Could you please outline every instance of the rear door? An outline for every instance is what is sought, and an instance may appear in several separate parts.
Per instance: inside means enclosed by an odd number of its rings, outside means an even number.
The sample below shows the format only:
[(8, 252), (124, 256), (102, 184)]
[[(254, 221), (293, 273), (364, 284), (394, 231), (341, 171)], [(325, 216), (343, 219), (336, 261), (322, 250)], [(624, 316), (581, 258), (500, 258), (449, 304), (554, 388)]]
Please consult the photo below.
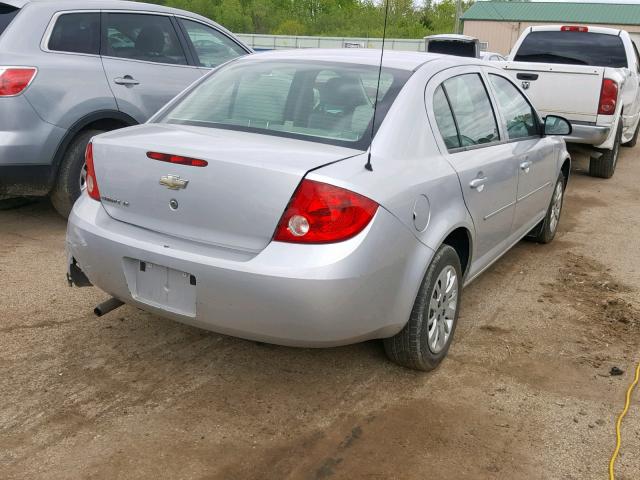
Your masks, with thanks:
[(103, 35), (102, 50), (104, 69), (120, 110), (143, 123), (185, 88), (202, 76), (203, 72), (195, 66), (189, 64), (188, 50), (180, 39), (174, 17), (167, 15), (138, 13), (110, 12), (103, 13), (102, 26)]
[(458, 174), (465, 203), (472, 217), (476, 232), (474, 251), (475, 260), (470, 276), (482, 269), (507, 247), (512, 230), (518, 181), (518, 165), (510, 145), (502, 141), (500, 129), (483, 79), (480, 72), (468, 69), (456, 69), (459, 74), (443, 79), (436, 77), (436, 85), (427, 88), (427, 103), (432, 96), (434, 116), (446, 150), (445, 156)]
[(514, 223), (514, 231), (527, 230), (541, 218), (547, 210), (552, 190), (555, 184), (556, 164), (555, 143), (549, 138), (542, 136), (542, 126), (535, 110), (524, 96), (511, 81), (501, 75), (490, 73), (488, 77), (508, 141), (514, 158), (518, 164), (518, 183), (516, 207)]

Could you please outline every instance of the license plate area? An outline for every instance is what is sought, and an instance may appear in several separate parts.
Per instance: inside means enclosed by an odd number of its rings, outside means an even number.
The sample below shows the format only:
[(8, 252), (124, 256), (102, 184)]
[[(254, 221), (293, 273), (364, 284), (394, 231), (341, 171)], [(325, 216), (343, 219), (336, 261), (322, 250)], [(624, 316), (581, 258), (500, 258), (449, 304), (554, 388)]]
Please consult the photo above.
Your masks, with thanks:
[(127, 272), (127, 280), (131, 295), (136, 300), (158, 308), (182, 315), (196, 317), (196, 289), (197, 281), (195, 276), (189, 273), (144, 261), (125, 258), (125, 268)]

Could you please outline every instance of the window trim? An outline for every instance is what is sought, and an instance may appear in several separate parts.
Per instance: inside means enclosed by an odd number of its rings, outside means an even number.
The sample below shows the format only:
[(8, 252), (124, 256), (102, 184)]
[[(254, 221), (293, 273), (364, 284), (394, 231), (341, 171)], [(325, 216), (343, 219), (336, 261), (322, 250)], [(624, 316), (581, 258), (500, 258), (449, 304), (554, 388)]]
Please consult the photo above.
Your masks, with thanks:
[[(500, 116), (502, 126), (505, 132), (506, 138), (504, 143), (511, 143), (534, 139), (544, 138), (544, 124), (538, 112), (524, 92), (507, 76), (491, 71), (493, 72), (486, 72), (490, 89), (495, 101), (497, 110)], [(492, 75), (502, 78), (512, 85), (521, 95), (535, 114), (535, 118), (538, 129), (538, 134), (525, 137), (510, 139), (508, 133), (507, 122), (502, 113), (497, 96), (497, 93), (490, 77)]]
[[(496, 113), (496, 107), (492, 93), (487, 87), (486, 80), (483, 74), (485, 72), (478, 70), (456, 74), (448, 77), (440, 82), (434, 91), (434, 95), (438, 87), (442, 87), (454, 120), (460, 144), (462, 145), (461, 133), (458, 124), (456, 113), (451, 104), (447, 90), (444, 84), (451, 79), (467, 75), (477, 75), (481, 82), (492, 110), (494, 120), (498, 134), (498, 140), (493, 141), (486, 143), (467, 146), (463, 146), (451, 149), (445, 148), (449, 154), (453, 154), (466, 151), (490, 147), (501, 144), (508, 143), (503, 137), (502, 121), (499, 122)], [(442, 136), (436, 121), (436, 127), (443, 142)], [(431, 106), (433, 106), (433, 97), (431, 100)]]

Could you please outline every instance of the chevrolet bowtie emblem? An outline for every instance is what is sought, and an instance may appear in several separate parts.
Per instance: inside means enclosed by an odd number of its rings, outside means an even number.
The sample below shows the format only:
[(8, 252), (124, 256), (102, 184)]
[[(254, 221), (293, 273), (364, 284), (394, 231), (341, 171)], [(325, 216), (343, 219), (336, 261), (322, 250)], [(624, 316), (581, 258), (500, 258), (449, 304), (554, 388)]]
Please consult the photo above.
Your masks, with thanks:
[(178, 176), (172, 175), (166, 175), (161, 177), (159, 183), (164, 186), (172, 190), (177, 190), (186, 188), (189, 182), (190, 181), (182, 179)]

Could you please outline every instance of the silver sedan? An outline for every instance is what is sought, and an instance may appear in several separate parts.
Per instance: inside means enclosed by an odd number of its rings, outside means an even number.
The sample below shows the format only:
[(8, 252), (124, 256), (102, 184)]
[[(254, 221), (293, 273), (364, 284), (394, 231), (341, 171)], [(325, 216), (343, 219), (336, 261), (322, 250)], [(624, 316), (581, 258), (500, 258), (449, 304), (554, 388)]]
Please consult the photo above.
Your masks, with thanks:
[(69, 280), (77, 285), (93, 284), (114, 297), (109, 309), (123, 302), (178, 321), (238, 337), (293, 346), (333, 346), (382, 338), (389, 357), (403, 366), (425, 370), (436, 368), (449, 350), (458, 318), (462, 289), (525, 235), (543, 243), (551, 242), (556, 232), (571, 162), (561, 135), (570, 134), (571, 126), (558, 116), (541, 119), (526, 97), (501, 70), (474, 59), (405, 52), (387, 52), (378, 78), (379, 50), (300, 50), (268, 53), (237, 59), (214, 71), (171, 102), (147, 124), (97, 136), (87, 149), (87, 188), (70, 215), (67, 237)]

